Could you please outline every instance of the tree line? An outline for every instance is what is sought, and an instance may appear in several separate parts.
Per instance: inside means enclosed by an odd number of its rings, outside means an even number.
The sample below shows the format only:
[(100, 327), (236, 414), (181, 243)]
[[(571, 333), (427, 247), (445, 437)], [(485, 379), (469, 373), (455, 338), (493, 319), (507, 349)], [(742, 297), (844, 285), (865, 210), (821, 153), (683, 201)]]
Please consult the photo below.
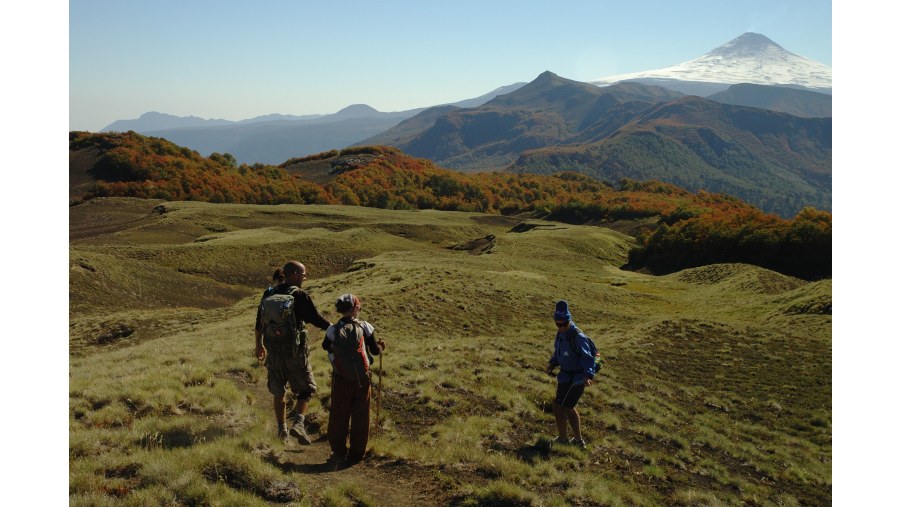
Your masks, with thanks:
[[(91, 172), (97, 182), (84, 198), (112, 196), (257, 204), (337, 204), (404, 210), (429, 209), (531, 216), (578, 224), (658, 217), (638, 238), (638, 245), (630, 254), (629, 267), (663, 273), (718, 262), (746, 262), (805, 279), (831, 278), (831, 213), (806, 207), (794, 219), (784, 219), (727, 195), (700, 191), (693, 193), (674, 185), (653, 180), (641, 182), (624, 179), (612, 184), (573, 172), (544, 175), (499, 172), (462, 173), (438, 167), (429, 160), (409, 156), (394, 148), (381, 146), (347, 148), (289, 160), (280, 166), (237, 164), (232, 155), (215, 153), (208, 157), (165, 140), (133, 133), (101, 133), (71, 132), (70, 151), (94, 146), (100, 155)], [(304, 180), (284, 167), (367, 154), (364, 164), (337, 172), (330, 182), (321, 185)]]

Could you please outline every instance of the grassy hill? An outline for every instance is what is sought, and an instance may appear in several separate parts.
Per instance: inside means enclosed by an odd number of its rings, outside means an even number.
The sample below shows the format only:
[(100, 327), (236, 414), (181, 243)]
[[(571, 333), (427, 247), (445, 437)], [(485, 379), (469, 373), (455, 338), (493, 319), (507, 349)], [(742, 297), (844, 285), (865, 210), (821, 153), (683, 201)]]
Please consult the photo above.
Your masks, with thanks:
[[(78, 505), (262, 505), (291, 502), (308, 505), (826, 505), (831, 501), (831, 280), (808, 282), (744, 264), (717, 264), (656, 276), (621, 270), (635, 238), (607, 229), (479, 213), (386, 210), (354, 206), (221, 204), (99, 197), (70, 207), (69, 501)], [(336, 319), (331, 302), (348, 290), (362, 297), (362, 317), (374, 324), (388, 344), (380, 374), (384, 396), (368, 460), (350, 469), (330, 470), (325, 462), (329, 367), (324, 352), (313, 346), (313, 366), (320, 388), (307, 417), (315, 444), (304, 448), (276, 440), (264, 372), (253, 356), (253, 322), (257, 300), (274, 267), (293, 257), (305, 263), (311, 276), (305, 286), (325, 316)], [(552, 349), (552, 304), (564, 297), (570, 302), (575, 321), (596, 341), (606, 361), (596, 384), (587, 390), (580, 405), (588, 449), (546, 450), (554, 426), (549, 404), (555, 384), (542, 372)], [(314, 344), (322, 339), (321, 331), (311, 330)]]
[[(630, 256), (630, 267), (660, 273), (717, 262), (747, 262), (811, 280), (831, 276), (831, 214), (804, 207), (793, 220), (782, 219), (727, 195), (687, 191), (674, 185), (651, 180), (643, 182), (621, 179), (616, 187), (570, 171), (549, 175), (497, 173), (465, 174), (441, 168), (427, 160), (408, 156), (395, 148), (376, 146), (333, 150), (305, 157), (290, 159), (278, 166), (237, 164), (232, 155), (215, 153), (208, 158), (162, 139), (133, 134), (96, 134), (74, 132), (70, 134), (70, 204), (97, 197), (119, 196), (181, 200), (261, 204), (340, 204), (393, 209), (428, 209), (483, 212), (544, 217), (569, 223), (605, 223), (611, 227), (625, 219), (625, 231), (639, 236), (641, 253)], [(636, 226), (631, 219), (646, 219)]]

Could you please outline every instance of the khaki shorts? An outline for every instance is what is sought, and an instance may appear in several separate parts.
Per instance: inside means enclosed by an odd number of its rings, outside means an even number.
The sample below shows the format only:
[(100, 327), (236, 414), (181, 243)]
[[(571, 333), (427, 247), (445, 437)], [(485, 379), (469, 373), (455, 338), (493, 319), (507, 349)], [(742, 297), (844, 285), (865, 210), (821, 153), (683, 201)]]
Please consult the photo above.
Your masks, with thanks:
[(307, 356), (303, 355), (296, 357), (286, 354), (269, 354), (266, 359), (266, 365), (268, 372), (267, 388), (274, 396), (283, 396), (286, 391), (285, 387), (289, 385), (291, 390), (299, 400), (309, 400), (318, 389), (312, 373)]

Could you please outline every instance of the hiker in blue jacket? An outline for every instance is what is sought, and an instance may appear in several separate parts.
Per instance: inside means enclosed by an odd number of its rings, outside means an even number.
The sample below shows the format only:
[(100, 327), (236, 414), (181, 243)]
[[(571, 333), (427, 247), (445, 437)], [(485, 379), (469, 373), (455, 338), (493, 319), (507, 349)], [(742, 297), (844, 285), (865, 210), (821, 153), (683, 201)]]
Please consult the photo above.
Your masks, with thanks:
[[(572, 322), (567, 301), (559, 301), (554, 312), (554, 319), (557, 329), (553, 352), (547, 368), (548, 375), (556, 375), (558, 384), (553, 407), (558, 433), (552, 444), (567, 443), (586, 448), (586, 443), (582, 437), (580, 417), (575, 406), (582, 395), (586, 386), (592, 385), (596, 371), (595, 360), (587, 336)], [(572, 427), (573, 438), (568, 439), (568, 424)], [(560, 368), (559, 374), (553, 373), (556, 367)]]

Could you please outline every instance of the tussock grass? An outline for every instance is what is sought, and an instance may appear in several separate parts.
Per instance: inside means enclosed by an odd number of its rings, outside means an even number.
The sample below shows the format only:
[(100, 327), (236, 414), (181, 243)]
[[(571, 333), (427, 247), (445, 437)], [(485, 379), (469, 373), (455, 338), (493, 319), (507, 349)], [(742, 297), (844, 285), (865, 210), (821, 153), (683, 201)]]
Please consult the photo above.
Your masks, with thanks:
[[(361, 296), (362, 318), (371, 322), (389, 345), (374, 374), (384, 385), (380, 425), (370, 441), (374, 461), (406, 463), (438, 486), (435, 502), (474, 505), (725, 505), (828, 504), (831, 497), (831, 396), (830, 281), (807, 283), (748, 266), (720, 265), (655, 277), (620, 270), (633, 238), (602, 229), (534, 221), (542, 227), (513, 229), (510, 220), (468, 213), (392, 211), (331, 206), (259, 206), (170, 203), (100, 199), (70, 208), (70, 328), (70, 502), (91, 505), (258, 505), (278, 503), (317, 505), (377, 505), (366, 485), (336, 482), (323, 490), (319, 476), (288, 468), (274, 432), (264, 370), (252, 356), (254, 310), (274, 268), (293, 256), (306, 264), (311, 275), (305, 286), (322, 312), (334, 321), (333, 300), (346, 291)], [(556, 433), (550, 404), (556, 385), (543, 371), (552, 349), (551, 309), (557, 299), (568, 299), (577, 324), (597, 342), (605, 362), (597, 384), (587, 389), (579, 405), (588, 449), (546, 445)], [(307, 413), (315, 434), (327, 423), (328, 361), (318, 346), (323, 333), (311, 328), (313, 369), (320, 388)]]
[(373, 497), (370, 493), (366, 492), (364, 486), (359, 484), (349, 484), (344, 483), (334, 486), (327, 487), (323, 493), (322, 498), (322, 505), (329, 507), (372, 507), (380, 505)]
[(485, 486), (473, 489), (462, 502), (462, 505), (473, 506), (491, 506), (528, 507), (539, 504), (539, 499), (537, 495), (517, 485), (504, 481), (493, 481)]

